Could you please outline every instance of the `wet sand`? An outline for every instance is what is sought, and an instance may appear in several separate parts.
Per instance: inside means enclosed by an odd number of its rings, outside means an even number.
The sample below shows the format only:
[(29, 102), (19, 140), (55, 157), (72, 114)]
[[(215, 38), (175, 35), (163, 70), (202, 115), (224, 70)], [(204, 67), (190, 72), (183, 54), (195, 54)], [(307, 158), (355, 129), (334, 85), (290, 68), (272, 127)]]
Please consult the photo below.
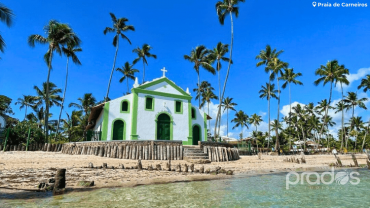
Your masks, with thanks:
[[(54, 177), (57, 168), (66, 168), (66, 188), (73, 189), (83, 189), (77, 185), (77, 181), (94, 181), (95, 185), (91, 188), (124, 187), (131, 187), (139, 185), (143, 185), (164, 183), (222, 179), (233, 177), (223, 174), (215, 175), (187, 172), (189, 173), (170, 171), (154, 171), (131, 169), (117, 169), (121, 163), (126, 167), (137, 166), (137, 161), (112, 158), (101, 157), (89, 155), (70, 155), (52, 152), (4, 152), (0, 151), (0, 192), (8, 191), (12, 189), (19, 190), (37, 190), (37, 186), (40, 181)], [(300, 164), (282, 161), (288, 156), (275, 156), (263, 155), (260, 161), (257, 156), (242, 156), (238, 161), (222, 162), (214, 162), (205, 164), (195, 164), (195, 169), (199, 169), (203, 165), (205, 169), (209, 168), (213, 170), (217, 167), (227, 170), (233, 170), (235, 175), (248, 175), (265, 174), (281, 172), (329, 169), (329, 164), (336, 162), (334, 155), (313, 155), (305, 156), (306, 160), (306, 164)], [(159, 163), (163, 168), (168, 161), (164, 161), (154, 160), (148, 161), (142, 160), (143, 169), (150, 165), (154, 166)], [(90, 161), (96, 166), (100, 166), (104, 163), (108, 163), (108, 167), (114, 166), (116, 169), (100, 169), (82, 168), (88, 166)], [(347, 165), (354, 164), (350, 155), (340, 155), (343, 165)], [(181, 160), (179, 161), (170, 161), (173, 169), (178, 164), (183, 165), (192, 163)], [(359, 164), (366, 164), (366, 155), (356, 155)]]

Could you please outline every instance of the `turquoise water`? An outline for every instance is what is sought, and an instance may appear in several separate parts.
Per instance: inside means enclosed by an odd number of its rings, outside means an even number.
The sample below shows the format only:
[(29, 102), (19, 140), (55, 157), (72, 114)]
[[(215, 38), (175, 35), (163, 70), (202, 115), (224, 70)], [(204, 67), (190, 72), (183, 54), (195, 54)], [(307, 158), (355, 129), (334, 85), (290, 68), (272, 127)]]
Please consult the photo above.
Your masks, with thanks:
[[(247, 206), (259, 207), (370, 207), (369, 187), (370, 187), (370, 170), (351, 170), (356, 171), (360, 174), (355, 176), (361, 181), (358, 185), (353, 185), (345, 177), (340, 182), (345, 183), (344, 186), (335, 182), (329, 185), (311, 185), (306, 182), (303, 184), (291, 185), (289, 190), (286, 189), (286, 173), (282, 174), (236, 177), (225, 180), (204, 181), (196, 182), (140, 186), (132, 188), (120, 188), (100, 189), (82, 192), (74, 192), (57, 196), (53, 196), (49, 193), (30, 193), (26, 195), (18, 195), (0, 194), (0, 207), (138, 207), (142, 208), (151, 207), (249, 207)], [(315, 181), (317, 176), (310, 176), (311, 181)], [(324, 176), (325, 181), (329, 181), (331, 176)], [(295, 181), (295, 175), (290, 181)]]

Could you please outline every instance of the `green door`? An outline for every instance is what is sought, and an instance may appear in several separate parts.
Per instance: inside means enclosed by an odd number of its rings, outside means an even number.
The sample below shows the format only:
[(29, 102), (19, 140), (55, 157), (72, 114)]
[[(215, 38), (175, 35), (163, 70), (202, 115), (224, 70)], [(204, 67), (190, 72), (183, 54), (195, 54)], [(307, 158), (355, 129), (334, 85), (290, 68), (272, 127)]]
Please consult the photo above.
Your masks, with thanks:
[(123, 140), (124, 136), (124, 122), (121, 120), (117, 120), (114, 122), (113, 129), (113, 140)]
[(196, 126), (193, 126), (193, 131), (192, 129), (193, 135), (192, 134), (193, 140), (193, 145), (198, 145), (198, 141), (202, 140), (201, 139), (201, 138), (200, 134), (201, 136), (201, 131), (198, 125), (194, 125)]
[(158, 116), (157, 127), (157, 140), (170, 140), (170, 134), (171, 136), (170, 127), (171, 123), (170, 122), (170, 118), (169, 116), (165, 114), (162, 114)]

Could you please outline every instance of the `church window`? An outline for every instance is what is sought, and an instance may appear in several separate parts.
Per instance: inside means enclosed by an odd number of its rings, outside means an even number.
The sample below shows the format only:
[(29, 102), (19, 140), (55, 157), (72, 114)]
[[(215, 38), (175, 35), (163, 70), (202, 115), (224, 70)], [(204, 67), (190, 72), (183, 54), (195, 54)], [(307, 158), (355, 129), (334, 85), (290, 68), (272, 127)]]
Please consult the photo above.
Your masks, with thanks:
[(183, 109), (182, 105), (182, 102), (180, 101), (175, 101), (175, 113), (177, 113), (182, 114), (183, 110), (182, 107)]
[(196, 112), (195, 108), (192, 107), (191, 112), (192, 119), (196, 119)]
[(152, 110), (150, 111), (154, 110), (154, 98), (152, 97), (146, 97), (145, 100), (145, 110)]
[(121, 113), (128, 113), (129, 111), (129, 102), (127, 100), (123, 100), (121, 103)]

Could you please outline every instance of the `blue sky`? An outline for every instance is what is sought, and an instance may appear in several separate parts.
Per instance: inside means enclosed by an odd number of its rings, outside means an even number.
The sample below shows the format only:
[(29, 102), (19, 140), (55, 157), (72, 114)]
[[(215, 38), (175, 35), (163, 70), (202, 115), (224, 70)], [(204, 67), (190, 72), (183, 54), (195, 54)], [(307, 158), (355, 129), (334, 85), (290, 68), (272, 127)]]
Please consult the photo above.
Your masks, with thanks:
[[(137, 56), (132, 53), (133, 49), (147, 42), (153, 47), (152, 52), (157, 55), (158, 59), (149, 59), (149, 65), (146, 69), (146, 81), (161, 77), (161, 68), (165, 67), (168, 71), (167, 76), (182, 88), (196, 88), (197, 76), (191, 63), (184, 60), (183, 55), (187, 54), (198, 45), (202, 44), (209, 48), (214, 48), (218, 42), (230, 43), (230, 22), (228, 17), (223, 26), (219, 24), (215, 8), (216, 1), (200, 1), (190, 0), (185, 2), (175, 1), (42, 1), (37, 0), (20, 2), (14, 1), (1, 2), (12, 9), (16, 15), (13, 27), (7, 28), (4, 24), (0, 24), (0, 31), (7, 44), (6, 52), (1, 55), (0, 93), (11, 97), (14, 102), (23, 95), (34, 95), (33, 85), (40, 85), (47, 77), (47, 67), (42, 58), (48, 47), (39, 45), (31, 49), (26, 42), (30, 34), (44, 34), (42, 28), (51, 18), (69, 24), (81, 38), (83, 52), (78, 54), (83, 66), (70, 65), (70, 72), (66, 103), (74, 102), (85, 93), (91, 92), (100, 101), (105, 95), (115, 50), (112, 44), (113, 34), (103, 35), (104, 28), (112, 24), (109, 12), (113, 12), (118, 17), (125, 17), (129, 19), (128, 24), (135, 25), (136, 31), (126, 33), (133, 45), (121, 40), (116, 67), (121, 66), (127, 61), (131, 61)], [(244, 111), (248, 114), (259, 113), (267, 120), (267, 101), (259, 98), (258, 91), (269, 79), (263, 68), (256, 68), (256, 56), (268, 43), (274, 48), (285, 51), (281, 56), (282, 60), (287, 62), (298, 72), (303, 73), (302, 81), (305, 85), (292, 87), (292, 101), (301, 103), (316, 102), (329, 97), (329, 87), (313, 86), (315, 78), (314, 71), (329, 60), (336, 59), (350, 70), (352, 83), (345, 91), (355, 91), (360, 79), (370, 72), (370, 41), (370, 8), (318, 8), (312, 6), (312, 1), (296, 1), (292, 0), (270, 1), (248, 0), (241, 4), (239, 17), (234, 19), (234, 42), (233, 61), (226, 96), (232, 97), (238, 105), (236, 109)], [(53, 69), (50, 80), (62, 89), (64, 85), (66, 58), (56, 56), (53, 61)], [(117, 98), (126, 91), (126, 85), (118, 82), (121, 74), (114, 72), (110, 93), (110, 98)], [(207, 80), (217, 87), (217, 77), (201, 69), (201, 80)], [(281, 97), (281, 109), (289, 103), (288, 90), (283, 90)], [(271, 101), (271, 117), (276, 119), (277, 109), (277, 101)], [(17, 106), (12, 105), (16, 117), (20, 119), (24, 118), (24, 110), (20, 111)], [(369, 115), (366, 111), (356, 110), (357, 114), (368, 120)], [(55, 107), (51, 109), (55, 119), (60, 109)], [(340, 93), (334, 90), (333, 99), (340, 99)], [(230, 129), (235, 138), (239, 129)], [(226, 71), (226, 63), (222, 71), (222, 79)], [(259, 128), (266, 130), (266, 122)], [(135, 68), (142, 69), (142, 64), (137, 64)], [(138, 76), (141, 81), (142, 72)]]

